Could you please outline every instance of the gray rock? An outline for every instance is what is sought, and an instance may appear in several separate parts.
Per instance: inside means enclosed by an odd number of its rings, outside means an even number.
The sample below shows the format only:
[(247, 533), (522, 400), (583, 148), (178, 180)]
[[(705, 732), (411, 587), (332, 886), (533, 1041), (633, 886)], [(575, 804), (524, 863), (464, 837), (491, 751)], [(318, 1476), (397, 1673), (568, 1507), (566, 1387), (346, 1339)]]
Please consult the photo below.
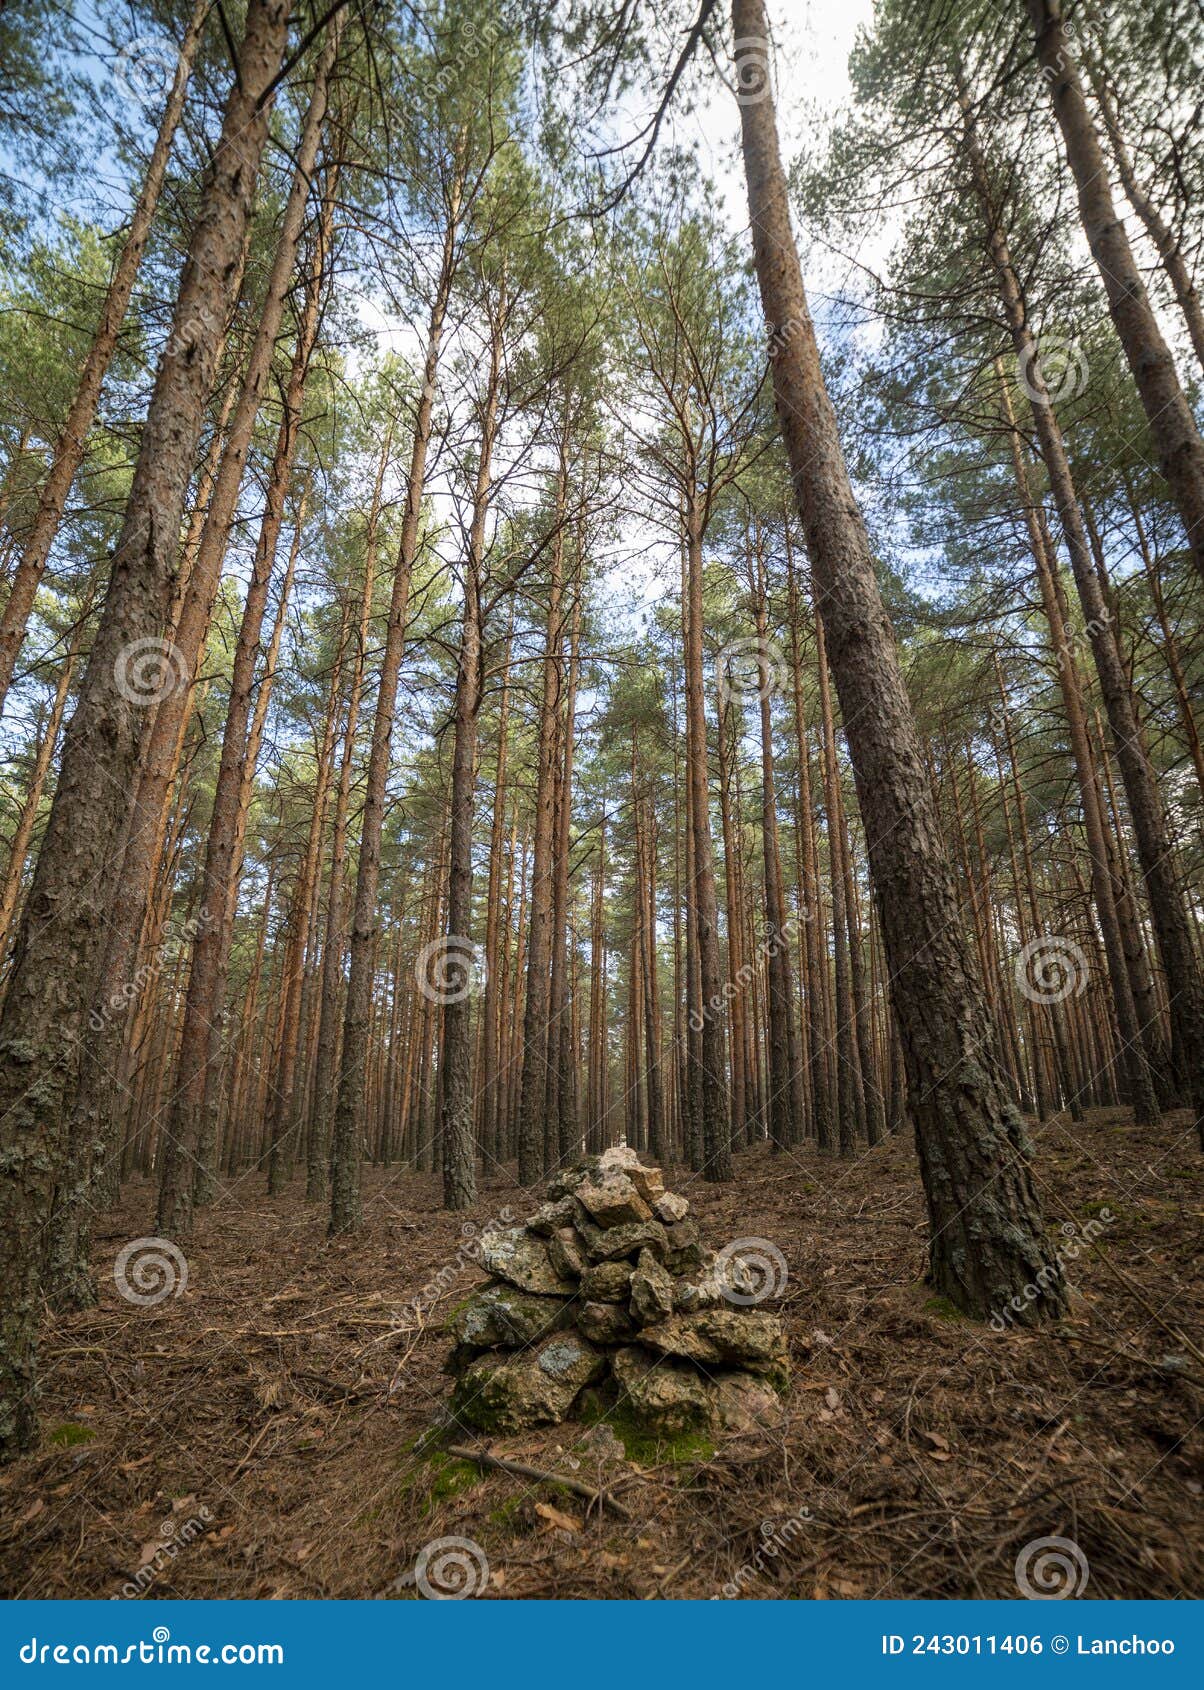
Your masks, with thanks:
[(593, 1229), (586, 1233), (587, 1251), (591, 1261), (611, 1261), (637, 1255), (640, 1250), (649, 1249), (660, 1260), (664, 1260), (668, 1249), (664, 1228), (655, 1219), (606, 1229)]
[(584, 1241), (573, 1226), (566, 1226), (554, 1233), (548, 1243), (549, 1261), (557, 1273), (566, 1278), (579, 1279), (587, 1266)]
[(605, 1371), (605, 1358), (579, 1335), (569, 1332), (548, 1338), (537, 1348), (510, 1355), (491, 1352), (478, 1358), (463, 1372), (453, 1392), (452, 1409), (458, 1419), (486, 1431), (515, 1431), (542, 1424), (555, 1424), (564, 1419), (580, 1392)]
[(526, 1223), (527, 1230), (544, 1236), (550, 1236), (563, 1227), (572, 1225), (576, 1218), (576, 1208), (573, 1196), (569, 1194), (554, 1202), (545, 1203), (535, 1210)]
[(613, 1378), (619, 1390), (619, 1411), (653, 1430), (671, 1435), (712, 1426), (717, 1412), (707, 1382), (689, 1366), (681, 1362), (658, 1360), (637, 1346), (627, 1346), (617, 1351), (612, 1359)]
[(689, 1211), (688, 1200), (676, 1193), (665, 1192), (654, 1201), (653, 1210), (654, 1216), (668, 1227), (685, 1219)]
[(520, 1289), (547, 1295), (570, 1295), (576, 1288), (574, 1282), (557, 1272), (550, 1261), (547, 1242), (522, 1228), (511, 1228), (492, 1231), (482, 1235), (479, 1261), (485, 1269)]
[(753, 1371), (784, 1377), (790, 1370), (784, 1334), (778, 1317), (763, 1311), (711, 1308), (692, 1313), (675, 1314), (654, 1326), (643, 1328), (639, 1342), (660, 1353), (704, 1365), (738, 1364)]
[(447, 1327), (460, 1346), (480, 1350), (499, 1346), (516, 1348), (536, 1342), (565, 1325), (570, 1317), (571, 1303), (565, 1298), (542, 1296), (520, 1290), (510, 1284), (494, 1282), (477, 1292), (452, 1315)]
[(583, 1335), (593, 1343), (601, 1345), (624, 1343), (634, 1336), (635, 1327), (625, 1305), (621, 1303), (591, 1301), (579, 1306), (576, 1317), (576, 1324)]
[(640, 1326), (648, 1326), (667, 1318), (674, 1310), (674, 1283), (665, 1268), (648, 1249), (642, 1249), (639, 1256), (636, 1271), (632, 1276), (630, 1288), (630, 1307), (633, 1320)]
[(707, 1382), (717, 1419), (725, 1429), (743, 1432), (751, 1431), (759, 1427), (776, 1427), (784, 1420), (784, 1409), (781, 1399), (770, 1384), (745, 1372), (732, 1371), (715, 1375)]
[(621, 1261), (597, 1263), (587, 1267), (581, 1277), (580, 1286), (581, 1297), (589, 1301), (603, 1301), (625, 1302), (629, 1296), (632, 1273), (630, 1265)]
[(617, 1169), (595, 1176), (579, 1185), (574, 1195), (598, 1226), (609, 1228), (647, 1221), (652, 1219), (651, 1209), (626, 1174)]

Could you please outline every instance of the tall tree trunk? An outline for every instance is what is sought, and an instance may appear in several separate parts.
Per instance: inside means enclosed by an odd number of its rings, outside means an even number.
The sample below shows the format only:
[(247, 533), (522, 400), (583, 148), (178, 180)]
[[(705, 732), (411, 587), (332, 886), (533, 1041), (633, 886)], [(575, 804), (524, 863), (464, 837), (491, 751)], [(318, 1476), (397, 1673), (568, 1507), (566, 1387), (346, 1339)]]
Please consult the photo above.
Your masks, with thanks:
[(475, 1141), (471, 1089), (472, 935), (472, 831), (475, 791), (477, 726), (483, 693), (484, 638), (482, 596), (486, 530), (492, 482), (492, 461), (496, 438), (506, 304), (503, 296), (494, 303), (491, 326), (490, 361), (464, 576), (464, 604), (455, 696), (446, 941), (441, 973), (445, 983), (442, 1044), (440, 1052), (442, 1157), (444, 1204), (451, 1211), (471, 1207), (476, 1200)]
[[(1094, 564), (1061, 430), (1049, 395), (1019, 280), (994, 209), (990, 184), (968, 103), (964, 106), (967, 155), (987, 230), (987, 245), (1017, 357), (1021, 361), (1038, 441), (1063, 531), (1124, 784), (1161, 958), (1171, 994), (1172, 1064), (1180, 1090), (1191, 1093), (1204, 1135), (1204, 981), (1194, 954), (1182, 891), (1177, 879), (1156, 782), (1143, 749), (1130, 688)], [(1148, 1116), (1152, 1102), (1139, 1073), (1131, 1075), (1135, 1107)], [(1130, 1050), (1130, 1036), (1122, 1026), (1122, 1039)]]
[(524, 1186), (537, 1182), (546, 1172), (545, 1144), (550, 995), (550, 970), (555, 872), (554, 856), (556, 775), (555, 754), (563, 684), (564, 615), (562, 606), (563, 524), (568, 472), (568, 419), (562, 426), (556, 477), (553, 520), (558, 527), (552, 545), (538, 738), (532, 869), (529, 905), (522, 1063), (518, 1125), (519, 1180)]
[(1125, 227), (1114, 206), (1107, 165), (1093, 124), (1058, 0), (1025, 0), (1036, 38), (1038, 61), (1050, 87), (1051, 98), (1077, 188), (1080, 219), (1102, 280), (1111, 315), (1146, 415), (1162, 473), (1180, 513), (1196, 569), (1204, 577), (1204, 442), (1179, 382), (1172, 354), (1164, 339), (1133, 253)]
[(0, 1453), (9, 1457), (35, 1438), (36, 1341), (41, 1235), (64, 1154), (63, 1129), (78, 1069), (79, 1039), (120, 861), (114, 846), (126, 829), (141, 759), (145, 703), (138, 686), (149, 653), (162, 654), (186, 492), (214, 375), (218, 338), (232, 301), (268, 123), (271, 86), (281, 65), (287, 38), (289, 0), (250, 0), (236, 79), (226, 103), (221, 141), (209, 168), (166, 348), (157, 373), (100, 621), (75, 712), (66, 733), (59, 779), (19, 936), (15, 964), (0, 1019), (0, 1272), (6, 1291), (0, 1318)]
[(732, 1178), (721, 961), (718, 928), (718, 908), (709, 810), (707, 737), (703, 667), (702, 530), (695, 489), (690, 489), (684, 513), (687, 566), (687, 609), (685, 647), (686, 710), (690, 729), (687, 744), (687, 778), (691, 795), (690, 821), (693, 840), (693, 872), (689, 883), (695, 917), (700, 999), (696, 1083), (701, 1092), (701, 1173), (710, 1182), (723, 1182)]
[[(924, 775), (913, 715), (875, 574), (868, 538), (848, 477), (833, 409), (825, 387), (789, 216), (787, 185), (780, 158), (772, 93), (765, 82), (769, 45), (763, 0), (732, 0), (738, 78), (752, 78), (752, 98), (746, 85), (740, 110), (755, 262), (766, 319), (774, 325), (772, 364), (776, 403), (812, 563), (851, 755), (905, 1059), (930, 1225), (929, 1262), (933, 1286), (968, 1314), (983, 1317), (1018, 1297), (1023, 1322), (1061, 1314), (1067, 1305), (1064, 1279), (1047, 1240), (1021, 1119), (1007, 1096), (985, 1000), (961, 930), (954, 888)], [(1022, 1293), (1036, 1283), (1040, 1294), (1027, 1302)]]
[[(338, 50), (343, 18), (334, 18), (318, 60), (264, 302), (176, 636), (177, 648), (190, 681), (201, 659), (253, 433), (268, 380), (287, 295), (295, 271), (305, 215), (328, 106), (328, 81)], [(202, 1133), (206, 1073), (211, 1054), (213, 995), (219, 973), (223, 906), (232, 854), (231, 828), (236, 811), (239, 749), (228, 737), (223, 746), (224, 783), (219, 773), (221, 808), (211, 825), (213, 865), (222, 883), (205, 880), (206, 908), (213, 920), (203, 919), (197, 936), (181, 1038), (171, 1119), (165, 1131), (157, 1221), (163, 1236), (186, 1237), (191, 1227), (196, 1153)], [(248, 593), (249, 615), (262, 619), (296, 430), (286, 397), (286, 428), (282, 429), (274, 470), (282, 472), (263, 521), (271, 543)], [(248, 665), (254, 665), (255, 646), (244, 647), (235, 682), (241, 696), (232, 696), (235, 741), (244, 739), (249, 695)], [(310, 352), (299, 345), (305, 359), (292, 367), (293, 407), (299, 407)], [(298, 340), (315, 337), (317, 315), (298, 330)], [(317, 310), (312, 296), (305, 313)]]

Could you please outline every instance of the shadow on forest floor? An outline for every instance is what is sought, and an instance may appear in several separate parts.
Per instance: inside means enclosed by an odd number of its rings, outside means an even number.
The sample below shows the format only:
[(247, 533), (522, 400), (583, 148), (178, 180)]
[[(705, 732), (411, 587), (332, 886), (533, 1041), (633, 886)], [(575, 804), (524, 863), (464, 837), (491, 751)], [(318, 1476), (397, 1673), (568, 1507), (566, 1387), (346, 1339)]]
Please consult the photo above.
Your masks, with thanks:
[[(1197, 1252), (1204, 1170), (1184, 1116), (1140, 1132), (1117, 1113), (1097, 1112), (1079, 1128), (1059, 1119), (1037, 1130), (1037, 1168), (1051, 1222), (1072, 1252), (1091, 1220), (1096, 1238), (1069, 1267), (1078, 1289), (1073, 1315), (1057, 1332), (996, 1331), (960, 1320), (924, 1292), (925, 1226), (912, 1146), (895, 1140), (849, 1164), (759, 1148), (737, 1157), (737, 1183), (718, 1188), (666, 1169), (671, 1186), (689, 1196), (709, 1246), (754, 1236), (776, 1242), (790, 1267), (783, 1305), (796, 1374), (783, 1428), (705, 1446), (641, 1447), (604, 1475), (631, 1518), (598, 1513), (559, 1486), (466, 1465), (416, 1448), (447, 1402), (445, 1318), (480, 1278), (463, 1227), (533, 1206), (521, 1188), (492, 1180), (469, 1217), (444, 1214), (435, 1177), (366, 1169), (364, 1234), (332, 1245), (300, 1189), (271, 1202), (251, 1174), (202, 1218), (188, 1250), (187, 1289), (153, 1306), (132, 1306), (115, 1287), (114, 1259), (154, 1212), (150, 1186), (136, 1184), (96, 1228), (100, 1307), (51, 1322), (43, 1339), (42, 1447), (0, 1475), (0, 1588), (24, 1597), (413, 1597), (415, 1557), (432, 1539), (471, 1539), (489, 1563), (491, 1597), (707, 1597), (735, 1589), (755, 1597), (1015, 1597), (1017, 1555), (1039, 1538), (1071, 1539), (1091, 1597), (1197, 1597), (1204, 1588), (1204, 1388)], [(493, 1440), (493, 1452), (586, 1481), (598, 1477), (577, 1425)], [(434, 1281), (440, 1300), (419, 1319), (410, 1305)]]

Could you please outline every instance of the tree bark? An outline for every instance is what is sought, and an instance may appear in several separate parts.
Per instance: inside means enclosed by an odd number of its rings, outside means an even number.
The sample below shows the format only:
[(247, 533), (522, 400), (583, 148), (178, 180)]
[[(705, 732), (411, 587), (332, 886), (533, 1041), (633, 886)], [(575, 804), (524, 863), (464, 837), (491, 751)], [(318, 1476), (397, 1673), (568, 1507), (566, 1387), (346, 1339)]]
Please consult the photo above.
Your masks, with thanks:
[(201, 193), (205, 212), (195, 226), (173, 314), (172, 331), (158, 370), (98, 629), (65, 742), (58, 784), (19, 936), (14, 967), (0, 1022), (0, 1272), (7, 1291), (0, 1319), (0, 1454), (11, 1457), (36, 1436), (36, 1341), (41, 1235), (64, 1150), (63, 1125), (78, 1070), (80, 1034), (120, 861), (113, 842), (121, 840), (133, 801), (143, 744), (145, 698), (139, 685), (147, 655), (158, 652), (168, 619), (185, 497), (215, 368), (218, 339), (232, 302), (268, 124), (271, 86), (282, 62), (287, 36), (289, 0), (250, 0), (235, 84), (227, 98), (221, 139)]
[[(862, 520), (848, 477), (834, 412), (824, 384), (790, 219), (771, 90), (740, 104), (756, 272), (766, 318), (774, 326), (772, 365), (776, 404), (808, 544), (852, 761), (905, 1058), (922, 1175), (930, 1218), (929, 1269), (933, 1286), (969, 1315), (982, 1317), (1018, 1299), (1022, 1323), (1062, 1314), (1067, 1304), (1063, 1276), (1045, 1235), (1021, 1119), (1006, 1093), (983, 991), (964, 942), (954, 889), (923, 770), (916, 730)], [(763, 0), (732, 0), (734, 34), (741, 47), (736, 71), (763, 77), (770, 57)]]
[(1063, 22), (1060, 0), (1024, 0), (1035, 32), (1038, 62), (1049, 83), (1052, 102), (1076, 185), (1081, 222), (1102, 280), (1111, 315), (1145, 411), (1161, 470), (1181, 515), (1196, 570), (1204, 577), (1204, 444), (1175, 369), (1174, 360), (1159, 327), (1125, 229), (1113, 202), (1107, 166), (1090, 114), (1072, 49)]

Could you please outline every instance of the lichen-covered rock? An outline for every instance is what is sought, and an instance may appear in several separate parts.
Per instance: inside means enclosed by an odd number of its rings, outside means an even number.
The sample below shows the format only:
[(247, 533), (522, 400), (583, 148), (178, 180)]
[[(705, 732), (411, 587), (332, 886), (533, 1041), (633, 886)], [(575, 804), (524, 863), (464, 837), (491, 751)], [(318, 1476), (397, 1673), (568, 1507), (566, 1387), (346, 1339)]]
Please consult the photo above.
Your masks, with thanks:
[(630, 1281), (630, 1308), (632, 1319), (640, 1326), (648, 1326), (666, 1318), (673, 1312), (674, 1296), (673, 1280), (664, 1267), (648, 1249), (640, 1251), (636, 1270)]
[(460, 1376), (453, 1394), (452, 1409), (457, 1418), (484, 1431), (512, 1432), (536, 1425), (558, 1423), (566, 1416), (580, 1392), (606, 1370), (605, 1358), (577, 1333), (569, 1332), (553, 1335), (537, 1348), (513, 1353), (489, 1352), (471, 1363)]
[(704, 1248), (686, 1199), (665, 1191), (660, 1169), (644, 1167), (634, 1149), (615, 1148), (556, 1174), (527, 1226), (487, 1233), (481, 1240), (480, 1263), (496, 1277), (451, 1317), (447, 1328), (456, 1341), (448, 1366), (456, 1381), (452, 1407), (462, 1421), (485, 1431), (511, 1432), (615, 1407), (643, 1427), (668, 1437), (727, 1428), (742, 1430), (777, 1423), (783, 1411), (774, 1387), (785, 1388), (789, 1364), (781, 1325), (772, 1314), (745, 1306), (759, 1300), (751, 1269), (734, 1259), (721, 1274), (716, 1256)]
[[(730, 1273), (726, 1278), (715, 1269), (713, 1256), (708, 1257), (698, 1271), (688, 1276), (680, 1276), (674, 1279), (674, 1312), (690, 1313), (707, 1308), (730, 1306), (730, 1299), (727, 1294), (733, 1284)], [(742, 1269), (742, 1264), (736, 1262), (735, 1266)]]
[(710, 1308), (691, 1313), (675, 1314), (655, 1325), (641, 1330), (640, 1342), (659, 1353), (706, 1365), (738, 1364), (755, 1372), (784, 1375), (790, 1367), (781, 1322), (773, 1315), (765, 1311)]
[(585, 1233), (587, 1252), (591, 1261), (614, 1261), (629, 1257), (634, 1258), (642, 1249), (649, 1249), (660, 1260), (664, 1260), (668, 1250), (664, 1227), (653, 1219), (609, 1228), (590, 1228)]
[(542, 1296), (521, 1290), (505, 1282), (495, 1282), (482, 1288), (454, 1313), (449, 1322), (449, 1329), (459, 1345), (471, 1350), (482, 1350), (500, 1346), (516, 1348), (537, 1342), (565, 1324), (572, 1308), (568, 1298)]
[(670, 1435), (709, 1427), (715, 1422), (716, 1406), (707, 1381), (685, 1363), (658, 1359), (637, 1346), (627, 1346), (617, 1351), (612, 1358), (613, 1377), (619, 1390), (618, 1410), (651, 1429)]
[(570, 1295), (576, 1288), (574, 1282), (557, 1272), (550, 1259), (547, 1242), (521, 1228), (492, 1230), (482, 1235), (479, 1261), (485, 1269), (520, 1289), (546, 1295)]
[(629, 1295), (632, 1270), (630, 1264), (622, 1261), (593, 1264), (587, 1267), (580, 1280), (580, 1294), (584, 1300), (625, 1302)]
[(746, 1372), (733, 1371), (713, 1375), (707, 1384), (718, 1421), (725, 1429), (745, 1432), (761, 1427), (777, 1427), (784, 1418), (784, 1407), (778, 1394), (769, 1383)]
[(545, 1203), (535, 1210), (526, 1222), (526, 1230), (549, 1237), (562, 1228), (573, 1224), (577, 1213), (574, 1197), (570, 1194), (566, 1194), (557, 1201)]
[(593, 1343), (604, 1346), (627, 1342), (635, 1333), (635, 1326), (626, 1306), (616, 1302), (591, 1302), (581, 1304), (577, 1312), (577, 1326), (584, 1336)]
[(554, 1233), (548, 1241), (549, 1261), (557, 1273), (566, 1278), (579, 1279), (587, 1266), (584, 1242), (574, 1227), (566, 1226)]
[(576, 1189), (575, 1198), (587, 1211), (594, 1222), (600, 1227), (610, 1228), (652, 1220), (652, 1210), (623, 1171), (612, 1170), (585, 1181)]

